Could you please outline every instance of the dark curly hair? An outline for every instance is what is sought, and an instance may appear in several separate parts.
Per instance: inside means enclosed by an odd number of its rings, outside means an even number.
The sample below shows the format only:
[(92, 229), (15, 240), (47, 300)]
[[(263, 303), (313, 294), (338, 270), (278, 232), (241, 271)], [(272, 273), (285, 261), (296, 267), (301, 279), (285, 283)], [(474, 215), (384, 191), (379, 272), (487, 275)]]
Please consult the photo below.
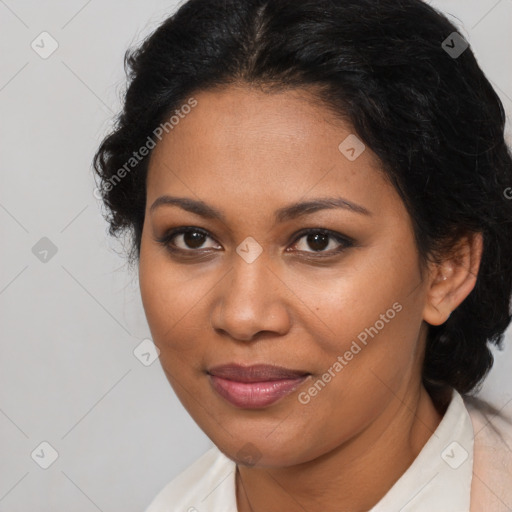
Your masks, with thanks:
[(475, 391), (493, 365), (490, 343), (501, 348), (504, 332), (511, 321), (512, 263), (512, 202), (505, 192), (512, 184), (512, 158), (504, 139), (505, 114), (501, 101), (486, 78), (456, 27), (442, 14), (420, 0), (188, 0), (137, 48), (126, 51), (125, 64), (128, 82), (123, 109), (111, 134), (104, 139), (94, 158), (94, 168), (111, 235), (130, 234), (129, 263), (138, 262), (146, 203), (146, 176), (150, 153), (134, 160), (136, 152), (153, 141), (158, 128), (196, 92), (236, 84), (249, 84), (270, 90), (299, 88), (316, 90), (314, 97), (352, 125), (356, 133), (380, 158), (384, 173), (399, 193), (411, 217), (422, 266), (454, 248), (461, 237), (481, 232), (485, 246), (475, 288), (442, 326), (429, 326), (422, 379), (431, 394), (454, 388), (464, 395)]

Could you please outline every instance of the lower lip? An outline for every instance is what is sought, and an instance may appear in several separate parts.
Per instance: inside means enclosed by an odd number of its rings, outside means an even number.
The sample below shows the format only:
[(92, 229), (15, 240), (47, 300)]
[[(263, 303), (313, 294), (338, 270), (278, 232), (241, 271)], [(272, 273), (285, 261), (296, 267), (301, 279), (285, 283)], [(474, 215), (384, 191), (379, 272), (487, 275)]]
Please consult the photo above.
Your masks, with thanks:
[(274, 403), (293, 392), (308, 376), (308, 375), (299, 378), (249, 383), (225, 379), (214, 375), (210, 375), (210, 381), (214, 389), (224, 398), (229, 402), (234, 405), (241, 408), (260, 408), (268, 406)]

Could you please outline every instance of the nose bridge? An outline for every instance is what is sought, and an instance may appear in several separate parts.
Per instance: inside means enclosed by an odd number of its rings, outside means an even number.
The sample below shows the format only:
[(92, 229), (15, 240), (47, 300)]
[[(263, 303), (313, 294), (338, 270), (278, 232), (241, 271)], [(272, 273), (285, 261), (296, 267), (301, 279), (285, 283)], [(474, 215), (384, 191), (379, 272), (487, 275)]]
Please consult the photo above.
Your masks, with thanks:
[(225, 301), (233, 301), (233, 305), (238, 305), (239, 309), (246, 308), (256, 314), (270, 301), (276, 299), (275, 292), (271, 292), (270, 281), (271, 272), (267, 267), (266, 257), (261, 254), (253, 259), (244, 259), (244, 257), (238, 256), (234, 258), (231, 276), (230, 283), (224, 293)]
[[(233, 266), (229, 274), (230, 276), (219, 290), (219, 294), (212, 315), (212, 325), (216, 328), (229, 333), (232, 337), (248, 340), (261, 331), (271, 331), (282, 333), (289, 327), (288, 313), (276, 283), (276, 278), (268, 267), (268, 259), (261, 251), (258, 255), (249, 244), (249, 250), (236, 255), (233, 261)], [(237, 248), (237, 252), (248, 247), (242, 244)]]
[(265, 299), (261, 294), (265, 295), (265, 291), (262, 285), (269, 282), (269, 277), (270, 271), (268, 268), (269, 261), (268, 252), (263, 247), (255, 238), (248, 236), (236, 247), (236, 254), (233, 255), (233, 266), (231, 274), (232, 291), (237, 295), (241, 294), (236, 300), (241, 300), (246, 296), (248, 297), (253, 296), (260, 301)]

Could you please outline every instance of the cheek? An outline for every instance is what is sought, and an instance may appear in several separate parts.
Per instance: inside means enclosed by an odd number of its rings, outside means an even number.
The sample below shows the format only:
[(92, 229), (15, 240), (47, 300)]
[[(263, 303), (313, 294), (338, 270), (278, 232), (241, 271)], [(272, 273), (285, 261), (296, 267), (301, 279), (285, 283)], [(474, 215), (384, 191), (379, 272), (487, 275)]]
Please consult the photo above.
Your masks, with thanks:
[[(371, 324), (357, 326), (352, 322), (354, 335), (330, 340), (329, 349), (321, 353), (322, 370), (314, 376), (310, 383), (298, 393), (296, 399), (297, 415), (307, 418), (296, 432), (297, 440), (302, 439), (304, 446), (310, 446), (311, 452), (307, 457), (326, 451), (355, 435), (377, 418), (391, 402), (403, 395), (403, 387), (413, 379), (418, 368), (416, 356), (417, 333), (412, 332), (410, 319), (405, 306), (387, 323), (382, 324), (374, 319)], [(315, 442), (304, 442), (304, 440), (318, 440)]]
[(309, 326), (311, 339), (316, 339), (316, 345), (310, 349), (310, 360), (315, 366), (317, 384), (305, 390), (301, 403), (311, 405), (320, 418), (326, 419), (326, 411), (337, 411), (341, 404), (347, 410), (361, 411), (360, 421), (380, 408), (379, 403), (397, 392), (404, 379), (418, 370), (418, 351), (422, 314), (421, 290), (418, 286), (419, 275), (413, 262), (390, 266), (383, 258), (380, 263), (374, 262), (339, 280), (321, 289), (311, 303), (316, 303), (315, 313), (323, 320)]
[[(353, 341), (358, 341), (361, 346), (373, 339), (387, 339), (387, 345), (397, 342), (400, 338), (411, 339), (411, 334), (415, 334), (415, 329), (421, 322), (421, 303), (413, 292), (418, 285), (419, 277), (414, 262), (402, 261), (399, 265), (390, 258), (385, 258), (382, 252), (379, 257), (374, 259), (366, 258), (364, 263), (324, 280), (317, 280), (300, 294), (310, 306), (310, 310), (315, 314), (310, 325), (311, 337), (318, 340), (318, 348), (331, 356), (340, 355), (351, 348)], [(404, 317), (410, 317), (411, 321), (404, 322)]]
[(192, 274), (171, 263), (165, 252), (142, 246), (139, 268), (139, 280), (141, 296), (146, 317), (151, 333), (153, 341), (160, 351), (160, 358), (165, 368), (177, 371), (187, 366), (194, 367), (201, 363), (203, 354), (207, 349), (207, 341), (211, 327), (206, 309), (208, 297), (219, 278), (214, 278), (211, 271)]

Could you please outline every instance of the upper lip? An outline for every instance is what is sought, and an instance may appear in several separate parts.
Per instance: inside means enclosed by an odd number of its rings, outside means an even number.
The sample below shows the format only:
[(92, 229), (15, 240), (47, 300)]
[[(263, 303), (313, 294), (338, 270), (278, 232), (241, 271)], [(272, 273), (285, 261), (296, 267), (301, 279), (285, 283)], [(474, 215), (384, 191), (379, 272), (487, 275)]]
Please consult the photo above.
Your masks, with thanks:
[(291, 379), (296, 379), (308, 375), (308, 371), (296, 370), (278, 366), (262, 364), (247, 366), (231, 363), (214, 367), (207, 370), (208, 374), (231, 380), (242, 382), (260, 382), (276, 380)]

